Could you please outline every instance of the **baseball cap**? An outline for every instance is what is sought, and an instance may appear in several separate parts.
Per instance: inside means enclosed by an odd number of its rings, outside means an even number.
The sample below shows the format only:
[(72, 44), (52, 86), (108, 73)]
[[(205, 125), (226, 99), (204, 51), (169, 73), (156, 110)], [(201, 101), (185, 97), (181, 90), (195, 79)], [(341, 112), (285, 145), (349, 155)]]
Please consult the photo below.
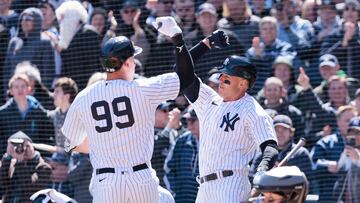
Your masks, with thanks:
[(294, 130), (293, 125), (291, 118), (286, 115), (278, 115), (273, 118), (273, 123), (274, 127), (278, 126), (282, 126), (289, 129)]
[(194, 109), (192, 107), (188, 107), (185, 111), (185, 112), (182, 117), (187, 119), (192, 118), (197, 118), (197, 116)]
[(332, 0), (322, 0), (321, 2), (320, 9), (323, 8), (329, 8), (336, 9), (336, 2)]
[(354, 130), (352, 129), (360, 131), (360, 117), (358, 116), (359, 117), (354, 117), (350, 120), (349, 125), (348, 131), (349, 130)]
[(32, 139), (27, 135), (23, 132), (21, 131), (19, 131), (11, 135), (8, 139), (9, 140), (21, 141), (22, 140), (22, 142), (21, 142), (22, 144), (23, 140), (27, 140), (32, 143)]
[(273, 64), (273, 67), (274, 69), (275, 65), (280, 64), (284, 64), (288, 65), (292, 70), (293, 66), (293, 61), (291, 57), (289, 56), (278, 56), (275, 60)]
[(358, 11), (360, 11), (360, 2), (359, 4), (358, 0), (346, 0), (345, 3), (344, 9), (347, 9), (345, 8), (351, 7)]
[(38, 4), (38, 8), (42, 8), (46, 5), (49, 5), (54, 12), (55, 10), (58, 6), (58, 4), (54, 1), (56, 0), (39, 0)]
[(46, 160), (55, 162), (63, 165), (67, 165), (69, 162), (69, 158), (67, 154), (65, 153), (59, 153), (58, 152), (54, 153), (51, 157), (47, 157)]
[(209, 3), (204, 3), (199, 6), (197, 11), (196, 14), (198, 16), (206, 12), (207, 12), (213, 15), (217, 15), (217, 13), (215, 7), (214, 8), (213, 4)]
[(135, 0), (127, 0), (125, 1), (124, 1), (122, 5), (122, 9), (131, 8), (135, 8), (135, 9), (139, 8), (139, 5), (137, 1)]
[(319, 59), (319, 68), (323, 67), (324, 66), (328, 66), (334, 68), (335, 68), (338, 63), (339, 65), (337, 57), (331, 54), (324, 54), (326, 55), (322, 55)]
[(167, 109), (169, 110), (174, 108), (175, 107), (175, 103), (172, 101), (165, 101), (167, 102), (163, 102), (156, 108), (159, 109)]

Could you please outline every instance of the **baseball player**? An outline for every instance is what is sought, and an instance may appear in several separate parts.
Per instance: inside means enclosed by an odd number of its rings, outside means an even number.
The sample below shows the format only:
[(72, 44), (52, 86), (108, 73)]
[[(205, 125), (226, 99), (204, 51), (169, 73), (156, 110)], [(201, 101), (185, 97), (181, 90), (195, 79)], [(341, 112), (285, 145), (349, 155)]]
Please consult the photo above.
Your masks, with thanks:
[(93, 202), (117, 203), (121, 202), (148, 203), (159, 203), (158, 179), (150, 164), (154, 143), (154, 116), (157, 105), (166, 100), (173, 99), (191, 83), (184, 81), (184, 72), (193, 72), (193, 63), (182, 37), (182, 32), (172, 17), (158, 17), (155, 22), (157, 30), (167, 36), (171, 37), (176, 47), (176, 64), (174, 73), (169, 73), (146, 79), (133, 80), (135, 71), (134, 56), (140, 53), (142, 49), (133, 45), (129, 39), (123, 36), (116, 37), (107, 41), (102, 49), (102, 65), (107, 74), (107, 79), (96, 83), (88, 87), (78, 94), (71, 106), (62, 129), (63, 133), (67, 139), (65, 145), (67, 151), (73, 150), (81, 152), (89, 152), (95, 176), (92, 184)]
[[(277, 153), (277, 140), (273, 125), (272, 120), (254, 98), (245, 92), (254, 84), (256, 77), (256, 68), (251, 64), (247, 58), (233, 55), (227, 58), (219, 70), (220, 73), (219, 94), (195, 77), (190, 87), (185, 90), (185, 95), (191, 103), (194, 108), (200, 122), (199, 172), (200, 171), (199, 181), (200, 186), (196, 201), (198, 203), (227, 202), (246, 202), (250, 195), (251, 186), (248, 179), (248, 170), (247, 165), (252, 160), (256, 153), (256, 149), (260, 146), (262, 153), (262, 159), (260, 164), (257, 169), (257, 175), (273, 167)], [(187, 74), (193, 75), (192, 71)], [(207, 41), (206, 45), (211, 46)]]

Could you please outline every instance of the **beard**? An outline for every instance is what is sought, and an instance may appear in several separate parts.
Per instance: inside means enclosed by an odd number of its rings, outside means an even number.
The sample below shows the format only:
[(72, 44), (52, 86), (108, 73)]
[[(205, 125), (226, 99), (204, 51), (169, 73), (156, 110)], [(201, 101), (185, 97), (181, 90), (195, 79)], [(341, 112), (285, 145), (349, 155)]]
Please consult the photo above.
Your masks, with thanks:
[(79, 23), (78, 21), (73, 19), (70, 17), (66, 17), (61, 21), (60, 26), (60, 34), (59, 39), (60, 37), (59, 46), (63, 49), (67, 49), (76, 33), (78, 31)]

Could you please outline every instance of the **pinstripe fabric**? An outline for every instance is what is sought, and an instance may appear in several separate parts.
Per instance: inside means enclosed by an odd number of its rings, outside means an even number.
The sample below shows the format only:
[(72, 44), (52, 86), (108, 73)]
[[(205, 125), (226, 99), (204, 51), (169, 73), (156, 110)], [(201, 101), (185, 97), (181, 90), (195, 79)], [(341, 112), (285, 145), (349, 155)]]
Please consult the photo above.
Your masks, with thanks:
[[(68, 150), (82, 143), (85, 137), (88, 136), (90, 147), (90, 156), (91, 162), (94, 168), (114, 167), (130, 167), (144, 163), (149, 162), (151, 158), (153, 149), (154, 124), (155, 120), (154, 116), (156, 108), (160, 102), (170, 99), (174, 99), (179, 94), (179, 79), (176, 73), (170, 73), (147, 79), (137, 80), (130, 82), (121, 80), (101, 81), (81, 91), (72, 104), (66, 117), (62, 130), (67, 139), (66, 148)], [(112, 127), (110, 131), (100, 133), (96, 131), (95, 126), (103, 127), (108, 125), (105, 119), (97, 121), (93, 117), (91, 109), (91, 105), (95, 102), (105, 100), (109, 105)], [(120, 116), (116, 116), (112, 104), (114, 98), (125, 97), (129, 98), (134, 119), (134, 125), (121, 129), (115, 126), (115, 122), (124, 123), (129, 122), (129, 116), (125, 115)], [(120, 111), (127, 109), (124, 102), (119, 102), (116, 107)], [(97, 114), (101, 115), (105, 114), (105, 107), (97, 107)]]
[[(200, 176), (203, 176), (225, 170), (245, 170), (246, 172), (238, 177), (229, 177), (200, 185), (199, 197), (197, 202), (238, 202), (245, 199), (250, 191), (247, 178), (247, 165), (253, 159), (260, 144), (265, 141), (271, 139), (276, 141), (276, 135), (272, 124), (272, 120), (254, 98), (247, 94), (238, 100), (224, 103), (222, 99), (215, 91), (201, 82), (198, 99), (192, 104), (200, 122), (199, 168)], [(200, 195), (205, 193), (211, 196), (205, 198)], [(230, 201), (217, 201), (221, 197)], [(233, 200), (233, 193), (237, 198)], [(232, 184), (231, 188), (228, 184)]]
[(146, 79), (141, 79), (129, 82), (122, 80), (100, 81), (80, 92), (69, 109), (62, 130), (63, 133), (66, 138), (65, 147), (67, 151), (82, 143), (87, 135), (90, 147), (90, 157), (91, 163), (94, 169), (110, 167), (115, 168), (117, 172), (122, 170), (127, 171), (127, 175), (115, 174), (107, 173), (94, 176), (92, 182), (90, 189), (94, 197), (94, 202), (125, 202), (129, 203), (150, 202), (159, 202), (159, 193), (157, 189), (158, 181), (155, 174), (143, 172), (152, 170), (142, 170), (135, 173), (132, 172), (132, 167), (146, 162), (151, 169), (150, 161), (153, 152), (154, 142), (154, 128), (155, 118), (154, 118), (156, 107), (163, 101), (176, 98), (179, 92), (180, 84), (179, 79), (176, 73), (169, 73)]

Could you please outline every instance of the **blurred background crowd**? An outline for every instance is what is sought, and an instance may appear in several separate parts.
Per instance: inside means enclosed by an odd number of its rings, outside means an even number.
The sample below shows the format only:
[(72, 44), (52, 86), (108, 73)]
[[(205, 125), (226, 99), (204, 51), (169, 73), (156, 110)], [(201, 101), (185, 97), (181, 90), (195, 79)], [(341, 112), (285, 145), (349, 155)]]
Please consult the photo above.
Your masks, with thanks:
[[(219, 74), (215, 72), (228, 55), (245, 55), (256, 65), (258, 72), (256, 84), (247, 92), (256, 98), (273, 119), (279, 146), (278, 162), (282, 160), (300, 138), (306, 138), (306, 145), (287, 162), (288, 166), (298, 166), (310, 182), (310, 193), (319, 195), (319, 202), (360, 202), (360, 103), (360, 4), (358, 0), (149, 0), (87, 0), (75, 1), (53, 0), (0, 0), (0, 153), (2, 157), (0, 164), (0, 194), (4, 202), (28, 202), (30, 195), (41, 189), (50, 188), (67, 195), (78, 202), (91, 202), (91, 184), (92, 168), (87, 154), (64, 153), (64, 137), (60, 130), (68, 109), (78, 92), (97, 81), (106, 79), (100, 64), (100, 50), (103, 43), (111, 37), (122, 35), (129, 37), (136, 45), (143, 48), (143, 52), (136, 57), (136, 78), (149, 77), (172, 71), (175, 58), (173, 46), (169, 38), (157, 32), (151, 25), (158, 16), (174, 16), (182, 30), (188, 47), (192, 47), (219, 28), (227, 33), (231, 45), (222, 49), (213, 49), (194, 62), (196, 74), (207, 84), (217, 90)], [(152, 164), (160, 180), (160, 185), (169, 190), (177, 202), (195, 202), (197, 191), (198, 160), (199, 124), (196, 114), (181, 94), (176, 100), (160, 104), (156, 110), (154, 132), (155, 143)], [(255, 156), (253, 161), (249, 163), (250, 179), (259, 161)], [(56, 147), (39, 150), (39, 143)]]

